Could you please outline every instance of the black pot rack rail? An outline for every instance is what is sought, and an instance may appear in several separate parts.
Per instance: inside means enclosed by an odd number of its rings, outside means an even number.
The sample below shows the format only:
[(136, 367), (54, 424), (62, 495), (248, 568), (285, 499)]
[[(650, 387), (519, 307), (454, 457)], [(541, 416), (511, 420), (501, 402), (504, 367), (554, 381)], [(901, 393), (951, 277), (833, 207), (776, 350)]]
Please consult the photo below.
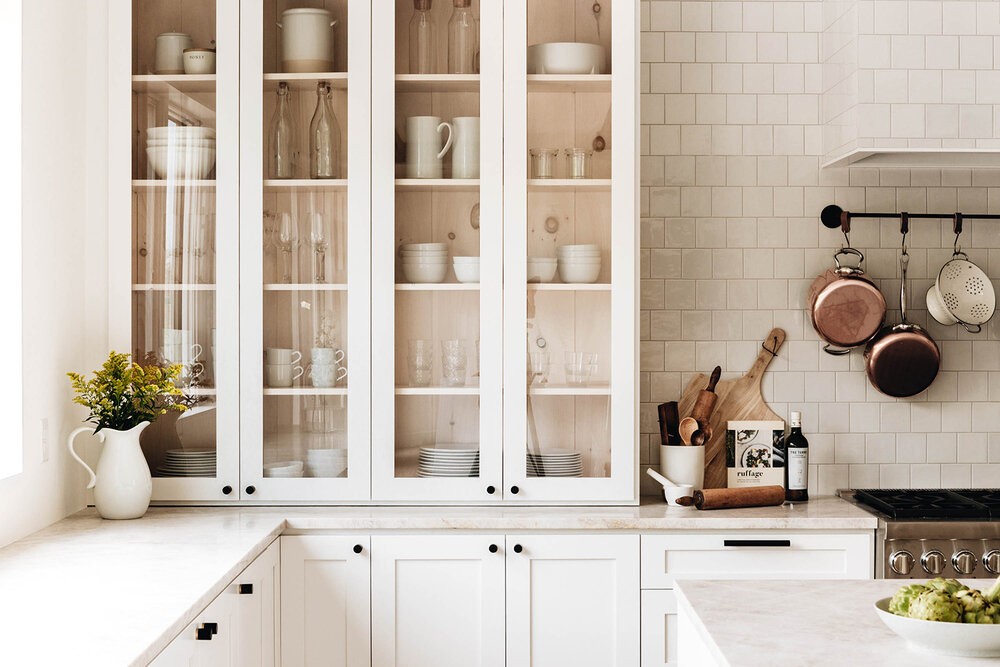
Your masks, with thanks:
[(953, 220), (953, 228), (956, 236), (962, 233), (963, 220), (1000, 220), (1000, 214), (965, 214), (960, 212), (950, 213), (869, 212), (854, 212), (846, 211), (838, 205), (833, 204), (825, 206), (819, 218), (824, 226), (831, 229), (839, 228), (847, 235), (850, 231), (850, 223), (852, 219), (861, 218), (876, 218), (899, 219), (901, 224), (901, 233), (907, 234), (909, 230), (909, 220), (921, 219)]

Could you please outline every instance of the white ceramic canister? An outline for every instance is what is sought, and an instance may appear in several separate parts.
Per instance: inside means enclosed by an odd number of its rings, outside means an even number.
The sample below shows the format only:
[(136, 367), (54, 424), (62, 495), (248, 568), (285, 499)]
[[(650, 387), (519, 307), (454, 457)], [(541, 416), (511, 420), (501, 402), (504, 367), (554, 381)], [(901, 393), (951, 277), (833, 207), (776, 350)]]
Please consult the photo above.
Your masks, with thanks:
[(216, 52), (214, 49), (202, 48), (190, 48), (184, 50), (183, 57), (184, 70), (186, 74), (193, 75), (210, 75), (216, 73)]
[(184, 50), (193, 47), (193, 40), (189, 34), (171, 32), (158, 35), (155, 42), (154, 73), (160, 75), (167, 75), (184, 74)]
[(452, 149), (452, 178), (461, 179), (476, 179), (480, 177), (480, 117), (455, 117), (452, 121), (455, 137)]
[(334, 71), (334, 37), (332, 28), (337, 24), (328, 10), (315, 8), (296, 8), (284, 11), (278, 24), (282, 31), (282, 70), (287, 73), (320, 72)]
[[(406, 171), (407, 178), (438, 179), (442, 177), (443, 169), (443, 157), (452, 146), (454, 138), (454, 129), (450, 123), (442, 122), (441, 118), (434, 116), (415, 116), (407, 118)], [(442, 148), (442, 131), (448, 128), (448, 138)]]

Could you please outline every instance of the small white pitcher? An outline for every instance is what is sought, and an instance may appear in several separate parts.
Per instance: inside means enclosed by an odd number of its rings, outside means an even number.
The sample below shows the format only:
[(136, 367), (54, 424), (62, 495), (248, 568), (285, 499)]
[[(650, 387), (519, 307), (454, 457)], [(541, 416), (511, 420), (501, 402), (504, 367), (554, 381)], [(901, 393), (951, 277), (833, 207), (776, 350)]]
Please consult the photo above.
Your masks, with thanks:
[[(443, 168), (443, 158), (452, 146), (454, 138), (454, 128), (449, 122), (442, 122), (441, 117), (431, 116), (416, 116), (407, 118), (407, 149), (406, 178), (437, 179), (442, 178)], [(448, 131), (448, 138), (442, 148), (442, 138), (441, 133), (446, 127)]]
[(132, 519), (142, 517), (147, 511), (152, 493), (152, 482), (149, 467), (139, 444), (142, 431), (151, 424), (147, 420), (126, 431), (105, 428), (95, 434), (104, 447), (94, 472), (74, 451), (74, 441), (77, 435), (84, 432), (94, 433), (94, 426), (85, 426), (75, 429), (68, 438), (68, 447), (73, 458), (91, 474), (87, 489), (94, 489), (95, 506), (101, 517), (107, 519)]

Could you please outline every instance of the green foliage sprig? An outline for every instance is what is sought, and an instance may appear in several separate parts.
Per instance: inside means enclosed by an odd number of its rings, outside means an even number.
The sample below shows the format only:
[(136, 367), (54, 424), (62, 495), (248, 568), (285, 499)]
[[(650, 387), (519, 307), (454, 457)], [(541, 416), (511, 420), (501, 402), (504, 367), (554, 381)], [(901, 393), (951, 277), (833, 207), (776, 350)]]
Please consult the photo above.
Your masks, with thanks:
[(130, 355), (111, 351), (107, 360), (91, 379), (77, 373), (67, 373), (75, 393), (74, 402), (89, 409), (90, 413), (86, 421), (95, 425), (97, 431), (106, 428), (126, 431), (145, 421), (151, 422), (169, 410), (182, 411), (187, 407), (177, 400), (183, 393), (173, 382), (181, 374), (182, 366), (178, 364), (162, 367), (151, 365), (145, 366), (131, 361)]

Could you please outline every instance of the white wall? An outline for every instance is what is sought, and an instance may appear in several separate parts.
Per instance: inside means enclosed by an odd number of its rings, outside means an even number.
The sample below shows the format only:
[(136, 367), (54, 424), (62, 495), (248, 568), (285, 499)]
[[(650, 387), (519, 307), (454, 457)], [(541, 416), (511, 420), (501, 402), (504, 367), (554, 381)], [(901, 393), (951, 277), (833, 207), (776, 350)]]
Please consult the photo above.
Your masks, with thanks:
[[(82, 469), (66, 454), (65, 437), (83, 418), (83, 410), (73, 405), (66, 371), (94, 369), (103, 347), (106, 277), (103, 230), (104, 224), (98, 224), (106, 199), (106, 123), (100, 100), (105, 97), (106, 65), (103, 57), (106, 14), (99, 12), (101, 2), (71, 0), (32, 0), (23, 2), (23, 137), (24, 417), (24, 469), (20, 475), (0, 481), (0, 546), (65, 517), (84, 506)], [(48, 446), (42, 444), (42, 419), (48, 419)], [(84, 266), (88, 249), (98, 251)], [(88, 37), (99, 50), (88, 52)]]

